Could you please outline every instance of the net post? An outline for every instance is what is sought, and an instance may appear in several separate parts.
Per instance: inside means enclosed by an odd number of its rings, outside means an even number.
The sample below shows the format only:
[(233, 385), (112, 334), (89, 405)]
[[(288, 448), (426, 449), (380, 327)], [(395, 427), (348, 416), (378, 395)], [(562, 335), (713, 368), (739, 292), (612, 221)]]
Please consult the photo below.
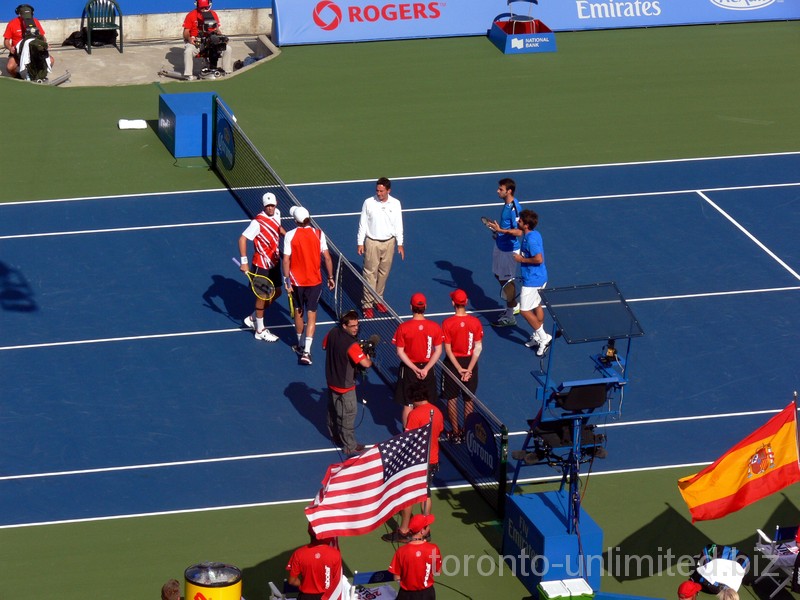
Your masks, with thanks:
[(211, 123), (212, 141), (211, 164), (211, 169), (217, 172), (217, 118), (218, 96), (219, 95), (215, 94), (212, 97)]
[(508, 487), (508, 475), (507, 471), (508, 457), (508, 444), (509, 438), (508, 433), (508, 429), (505, 424), (501, 424), (500, 429), (500, 463), (498, 466), (498, 480), (497, 503), (496, 511), (501, 522), (505, 515), (506, 499)]

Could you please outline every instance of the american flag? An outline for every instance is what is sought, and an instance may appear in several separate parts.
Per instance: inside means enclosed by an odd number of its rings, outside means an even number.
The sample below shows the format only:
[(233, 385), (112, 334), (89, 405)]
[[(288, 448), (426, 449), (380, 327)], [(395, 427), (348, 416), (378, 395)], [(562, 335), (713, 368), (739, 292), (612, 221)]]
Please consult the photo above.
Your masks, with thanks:
[(306, 515), (317, 537), (323, 539), (334, 536), (349, 536), (365, 534), (377, 528), (402, 508), (425, 500), (427, 493), (428, 461), (431, 432), (431, 423), (399, 435), (341, 463), (329, 466), (322, 484), (322, 488), (310, 505), (305, 509)]

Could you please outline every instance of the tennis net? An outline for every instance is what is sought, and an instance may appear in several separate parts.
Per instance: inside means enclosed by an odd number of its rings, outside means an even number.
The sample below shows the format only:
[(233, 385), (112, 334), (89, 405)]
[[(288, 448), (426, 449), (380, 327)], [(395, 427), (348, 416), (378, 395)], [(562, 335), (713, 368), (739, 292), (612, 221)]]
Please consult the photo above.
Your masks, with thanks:
[[(282, 219), (289, 219), (290, 207), (302, 205), (249, 139), (219, 98), (215, 98), (212, 166), (251, 219), (263, 210), (262, 197), (267, 191), (275, 194)], [(469, 392), (440, 362), (436, 369), (438, 382), (443, 377), (450, 377), (457, 382), (465, 396), (472, 398), (473, 412), (465, 419), (463, 402), (458, 402), (459, 422), (464, 423), (465, 437), (463, 443), (441, 442), (440, 447), (462, 474), (487, 502), (502, 516), (504, 509), (508, 476), (507, 469), (508, 431), (504, 424), (476, 397)], [(351, 310), (360, 310), (362, 296), (365, 290), (377, 298), (377, 293), (364, 280), (359, 271), (340, 251), (333, 240), (328, 237), (327, 241), (334, 268), (336, 286), (333, 291), (323, 288), (322, 302), (335, 317)], [(391, 340), (401, 319), (391, 306), (383, 302), (388, 311), (377, 318), (360, 320), (359, 338), (366, 339), (376, 334), (381, 340), (376, 347), (373, 369), (388, 386), (394, 386), (397, 378), (399, 360)], [(445, 419), (448, 433), (451, 424)], [(446, 415), (446, 405), (441, 408)]]

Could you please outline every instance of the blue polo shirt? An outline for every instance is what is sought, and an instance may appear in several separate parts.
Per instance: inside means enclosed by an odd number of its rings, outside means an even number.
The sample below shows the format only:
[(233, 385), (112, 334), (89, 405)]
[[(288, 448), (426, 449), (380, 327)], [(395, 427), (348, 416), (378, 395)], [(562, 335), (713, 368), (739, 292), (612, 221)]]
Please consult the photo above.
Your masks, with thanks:
[[(508, 203), (504, 204), (499, 222), (500, 229), (515, 229), (519, 227), (517, 223), (520, 211), (520, 206), (515, 198), (512, 203)], [(496, 245), (499, 250), (505, 252), (511, 252), (519, 250), (520, 246), (519, 238), (507, 233), (499, 233), (496, 238)]]
[(520, 252), (521, 256), (528, 258), (532, 257), (538, 254), (542, 254), (543, 263), (536, 265), (524, 263), (521, 264), (521, 275), (523, 283), (523, 287), (542, 287), (547, 281), (547, 270), (544, 261), (544, 255), (542, 238), (539, 232), (535, 230), (528, 233), (522, 237)]

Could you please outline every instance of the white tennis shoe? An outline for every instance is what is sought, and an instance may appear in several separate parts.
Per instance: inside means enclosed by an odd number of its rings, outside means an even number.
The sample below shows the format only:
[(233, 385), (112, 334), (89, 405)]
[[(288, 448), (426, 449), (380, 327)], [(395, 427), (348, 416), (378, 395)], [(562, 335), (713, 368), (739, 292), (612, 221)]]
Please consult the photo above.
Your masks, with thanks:
[(279, 337), (273, 334), (266, 328), (260, 332), (256, 332), (254, 335), (255, 339), (267, 342), (274, 342), (278, 341)]
[(536, 351), (537, 356), (543, 356), (549, 347), (552, 341), (553, 337), (549, 333), (544, 333), (543, 338), (539, 341), (539, 345)]
[(255, 330), (255, 324), (252, 315), (248, 315), (243, 321), (244, 324), (247, 328)]

